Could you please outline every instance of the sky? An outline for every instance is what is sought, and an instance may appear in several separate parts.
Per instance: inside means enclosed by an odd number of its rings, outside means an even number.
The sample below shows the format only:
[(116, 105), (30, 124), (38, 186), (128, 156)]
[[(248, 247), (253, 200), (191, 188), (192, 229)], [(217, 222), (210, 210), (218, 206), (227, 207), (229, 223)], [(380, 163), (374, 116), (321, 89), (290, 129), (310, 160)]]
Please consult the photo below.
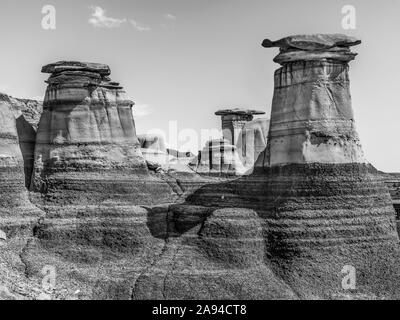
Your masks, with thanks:
[[(261, 48), (262, 39), (269, 38), (275, 40), (288, 35), (308, 33), (342, 33), (355, 36), (362, 40), (362, 44), (352, 49), (360, 54), (350, 65), (351, 88), (356, 124), (367, 159), (380, 170), (400, 173), (400, 147), (397, 143), (400, 130), (400, 107), (398, 95), (400, 87), (399, 37), (400, 29), (400, 0), (347, 0), (278, 0), (93, 0), (1, 0), (0, 5), (0, 91), (19, 97), (40, 99), (45, 93), (47, 75), (40, 73), (42, 65), (61, 60), (74, 60), (107, 63), (111, 68), (113, 81), (120, 82), (135, 103), (135, 118), (138, 134), (157, 129), (166, 133), (167, 142), (173, 134), (175, 125), (179, 132), (193, 130), (199, 134), (205, 129), (220, 128), (220, 119), (213, 114), (217, 109), (239, 107), (264, 110), (269, 117), (273, 91), (273, 72), (280, 66), (272, 61), (278, 50)], [(42, 7), (49, 4), (56, 9), (56, 30), (45, 30), (42, 26)], [(347, 31), (342, 28), (343, 5), (352, 5), (356, 10), (356, 29)]]

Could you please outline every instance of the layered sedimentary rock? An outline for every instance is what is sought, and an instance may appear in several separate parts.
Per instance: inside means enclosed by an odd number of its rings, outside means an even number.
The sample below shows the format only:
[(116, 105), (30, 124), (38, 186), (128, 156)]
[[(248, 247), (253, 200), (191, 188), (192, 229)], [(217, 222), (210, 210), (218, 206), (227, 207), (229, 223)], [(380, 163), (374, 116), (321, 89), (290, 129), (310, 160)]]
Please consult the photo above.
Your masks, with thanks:
[(60, 62), (43, 67), (43, 72), (50, 73), (42, 114), (38, 129), (35, 154), (35, 169), (32, 186), (37, 195), (36, 201), (47, 213), (46, 217), (35, 230), (42, 245), (50, 250), (58, 250), (71, 262), (85, 260), (96, 264), (96, 268), (101, 268), (107, 259), (108, 253), (123, 254), (127, 257), (134, 254), (143, 255), (143, 264), (146, 260), (146, 254), (154, 254), (149, 251), (141, 252), (159, 240), (152, 238), (146, 225), (147, 217), (146, 211), (136, 206), (175, 201), (179, 197), (166, 181), (149, 172), (138, 141), (131, 109), (133, 103), (129, 100), (120, 85), (109, 78), (110, 71), (107, 65), (73, 62)]
[(244, 109), (242, 108), (236, 108), (232, 109), (225, 109), (219, 110), (214, 114), (221, 116), (223, 135), (224, 139), (228, 140), (229, 144), (237, 145), (239, 141), (242, 130), (245, 124), (253, 120), (254, 115), (258, 115), (265, 114), (264, 111)]
[(0, 99), (0, 300), (7, 299), (32, 299), (40, 294), (40, 286), (38, 281), (27, 279), (27, 266), (25, 262), (25, 250), (34, 239), (33, 231), (39, 220), (44, 216), (44, 212), (41, 211), (30, 202), (26, 186), (29, 182), (29, 174), (33, 165), (33, 152), (32, 135), (36, 120), (36, 116), (40, 111), (40, 103), (30, 100), (17, 99), (1, 94)]
[[(349, 87), (348, 64), (356, 55), (348, 48), (360, 41), (345, 36), (327, 35), (295, 36), (275, 42), (265, 40), (264, 46), (280, 46), (280, 54), (274, 59), (283, 65), (275, 73), (275, 84), (268, 141), (263, 169), (256, 169), (253, 174), (234, 181), (201, 188), (187, 200), (192, 204), (214, 207), (246, 207), (255, 210), (264, 223), (263, 234), (267, 243), (265, 252), (272, 264), (274, 271), (281, 276), (300, 297), (307, 298), (323, 297), (330, 298), (377, 298), (398, 297), (399, 270), (397, 264), (399, 257), (399, 239), (396, 230), (394, 211), (388, 191), (378, 172), (365, 160), (354, 124)], [(349, 291), (342, 286), (343, 272), (348, 266), (356, 268), (357, 286)]]
[(268, 39), (263, 40), (262, 46), (267, 48), (274, 47), (279, 47), (280, 53), (274, 58), (274, 62), (285, 64), (290, 62), (307, 61), (328, 60), (346, 63), (354, 59), (357, 54), (353, 52), (351, 52), (350, 47), (361, 43), (361, 40), (341, 34), (314, 34), (312, 35), (297, 35), (286, 37), (276, 41), (272, 41)]
[[(390, 197), (381, 175), (365, 160), (354, 124), (349, 90), (348, 63), (355, 55), (348, 47), (360, 41), (337, 35), (290, 36), (277, 42), (266, 40), (264, 46), (279, 46), (281, 51), (276, 60), (283, 66), (275, 72), (275, 89), (271, 117), (270, 133), (266, 141), (268, 123), (263, 120), (246, 122), (243, 126), (255, 131), (254, 148), (259, 154), (254, 173), (240, 177), (236, 174), (245, 170), (233, 145), (223, 139), (209, 142), (195, 163), (195, 169), (202, 169), (199, 159), (208, 174), (200, 176), (192, 172), (158, 173), (148, 169), (141, 149), (165, 150), (159, 137), (137, 137), (130, 108), (133, 103), (125, 98), (121, 87), (109, 79), (109, 69), (106, 65), (72, 62), (61, 62), (44, 67), (43, 71), (51, 73), (42, 117), (39, 125), (35, 158), (35, 174), (32, 184), (37, 196), (31, 196), (46, 212), (46, 217), (38, 219), (40, 212), (29, 204), (23, 184), (22, 159), (12, 115), (0, 104), (0, 169), (2, 168), (0, 212), (0, 280), (7, 279), (8, 297), (38, 297), (33, 292), (14, 285), (25, 284), (32, 289), (43, 279), (42, 266), (54, 266), (57, 274), (56, 288), (47, 294), (54, 299), (200, 299), (388, 298), (399, 298), (399, 244)], [(348, 290), (342, 286), (348, 268), (354, 267), (356, 279), (355, 288)], [(22, 245), (9, 242), (21, 227), (28, 232)], [(213, 169), (217, 175), (209, 174)]]
[(17, 121), (17, 127), (18, 133), (26, 133), (26, 128), (18, 128), (20, 124), (18, 122), (22, 116), (25, 121), (36, 131), (38, 126), (43, 109), (43, 100), (39, 100), (25, 99), (15, 98), (11, 96), (7, 96), (7, 99), (5, 96), (5, 100), (8, 100), (12, 107), (15, 112)]
[[(275, 73), (275, 85), (267, 152), (265, 164), (268, 178), (266, 185), (270, 201), (261, 214), (268, 223), (269, 250), (279, 264), (287, 269), (281, 273), (287, 280), (306, 294), (311, 295), (320, 292), (333, 295), (344, 294), (336, 277), (345, 265), (354, 266), (359, 276), (358, 285), (354, 292), (375, 295), (391, 295), (395, 289), (399, 280), (397, 266), (399, 238), (396, 231), (395, 216), (388, 191), (377, 172), (365, 159), (355, 127), (349, 87), (348, 64), (356, 55), (350, 51), (350, 46), (358, 44), (358, 40), (344, 36), (328, 35), (314, 35), (287, 38), (272, 44), (280, 47), (281, 51), (275, 60), (283, 65)], [(298, 274), (307, 274), (307, 268), (313, 268), (314, 276), (301, 278)], [(269, 40), (264, 46), (271, 46)]]
[(21, 235), (21, 229), (25, 229), (29, 233), (31, 227), (37, 220), (41, 213), (38, 209), (31, 204), (28, 198), (28, 193), (25, 184), (24, 163), (18, 140), (17, 128), (14, 111), (8, 103), (0, 102), (0, 229), (4, 231), (9, 236)]
[[(109, 79), (110, 70), (107, 65), (71, 62), (60, 62), (43, 67), (43, 72), (50, 73), (44, 104), (44, 109), (39, 125), (36, 143), (35, 160), (35, 170), (33, 182), (34, 189), (57, 198), (57, 203), (79, 203), (84, 199), (86, 204), (97, 204), (108, 199), (112, 193), (129, 203), (145, 203), (160, 200), (166, 195), (164, 185), (149, 175), (136, 134), (134, 121), (131, 112), (132, 102), (128, 100), (121, 86)], [(91, 187), (82, 192), (82, 185), (91, 180)], [(159, 190), (159, 199), (151, 195), (154, 190)]]
[[(349, 47), (358, 41), (341, 38), (317, 36), (315, 38), (302, 36), (298, 38), (294, 37), (277, 42), (281, 49), (280, 54), (274, 59), (284, 66), (275, 72), (275, 87), (269, 136), (268, 161), (265, 165), (269, 166), (292, 163), (366, 163), (355, 127), (350, 95), (348, 69), (347, 61), (354, 58), (355, 54), (350, 51)], [(264, 45), (272, 45), (268, 41)], [(301, 46), (296, 45), (301, 42)]]
[(0, 94), (0, 101), (10, 106), (13, 111), (16, 122), (17, 131), (20, 147), (24, 161), (25, 183), (26, 187), (29, 188), (33, 171), (34, 157), (34, 152), (36, 140), (36, 133), (39, 120), (43, 109), (41, 101), (26, 99), (18, 99), (4, 94)]
[(235, 208), (218, 209), (188, 205), (176, 205), (169, 208), (169, 218), (170, 224), (167, 230), (165, 246), (163, 252), (156, 261), (138, 277), (134, 284), (132, 295), (134, 299), (279, 299), (296, 299), (297, 295), (284, 281), (275, 274), (269, 265), (264, 262), (265, 242), (263, 236), (262, 221), (254, 210)]

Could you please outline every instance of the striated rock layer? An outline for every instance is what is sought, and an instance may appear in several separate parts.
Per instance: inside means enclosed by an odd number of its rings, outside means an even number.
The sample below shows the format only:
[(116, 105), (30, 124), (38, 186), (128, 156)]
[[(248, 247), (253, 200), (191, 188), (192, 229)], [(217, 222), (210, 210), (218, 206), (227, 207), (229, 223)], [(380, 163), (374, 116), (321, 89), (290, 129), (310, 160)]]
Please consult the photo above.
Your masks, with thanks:
[[(220, 172), (237, 173), (240, 159), (233, 147), (224, 140), (215, 141), (205, 148), (206, 158), (195, 162), (197, 170), (203, 168), (218, 175), (198, 175), (191, 171), (170, 170), (161, 173), (148, 170), (136, 134), (129, 102), (120, 86), (109, 79), (109, 69), (106, 65), (74, 62), (60, 62), (44, 67), (43, 71), (51, 73), (38, 132), (32, 188), (36, 192), (32, 199), (45, 210), (46, 216), (29, 229), (35, 235), (19, 244), (8, 241), (15, 227), (5, 225), (7, 221), (20, 222), (36, 210), (28, 203), (23, 186), (22, 163), (12, 117), (6, 108), (1, 109), (0, 146), (4, 179), (0, 179), (3, 207), (17, 211), (0, 211), (6, 235), (0, 232), (0, 245), (7, 241), (0, 254), (0, 279), (8, 279), (12, 293), (18, 292), (26, 297), (36, 296), (25, 289), (43, 281), (43, 266), (53, 266), (57, 272), (56, 288), (47, 293), (51, 298), (106, 299), (200, 299), (399, 298), (399, 241), (395, 226), (395, 216), (384, 180), (364, 158), (352, 115), (347, 63), (356, 56), (348, 48), (359, 41), (338, 35), (311, 35), (286, 38), (276, 42), (265, 40), (264, 46), (279, 46), (281, 51), (277, 59), (283, 66), (275, 73), (275, 89), (268, 140), (255, 143), (260, 153), (253, 174), (239, 177), (221, 176)], [(343, 279), (349, 266), (355, 270), (356, 281), (353, 289), (343, 288)], [(255, 140), (265, 137), (265, 123), (248, 125), (258, 131)], [(159, 140), (144, 137), (142, 147), (160, 148)], [(23, 283), (26, 287), (13, 289), (16, 283)], [(5, 275), (10, 269), (17, 272)]]
[(10, 106), (16, 119), (16, 125), (20, 148), (21, 150), (24, 162), (25, 182), (26, 187), (29, 188), (33, 171), (34, 161), (34, 154), (36, 139), (36, 133), (38, 124), (42, 111), (42, 102), (28, 99), (18, 99), (4, 94), (0, 94), (0, 101)]
[[(97, 292), (96, 297), (131, 297), (135, 299), (155, 298), (159, 299), (190, 298), (196, 299), (241, 298), (265, 299), (326, 298), (334, 299), (353, 298), (370, 299), (399, 297), (398, 278), (399, 241), (395, 226), (394, 213), (387, 188), (374, 168), (365, 161), (354, 125), (347, 79), (347, 62), (342, 60), (324, 60), (303, 62), (302, 83), (289, 84), (281, 91), (282, 80), (279, 75), (273, 104), (267, 152), (260, 155), (263, 165), (256, 168), (253, 174), (232, 181), (208, 183), (186, 198), (186, 202), (164, 208), (152, 208), (149, 213), (152, 221), (166, 221), (167, 224), (148, 224), (154, 236), (164, 239), (165, 243), (155, 260), (131, 282), (124, 280), (111, 280)], [(354, 267), (356, 278), (355, 288), (349, 290), (341, 284), (349, 266)], [(296, 77), (296, 62), (288, 62), (286, 74), (288, 80)], [(354, 55), (346, 50), (346, 56)], [(302, 91), (296, 88), (303, 85)]]
[(400, 174), (396, 173), (380, 173), (382, 174), (382, 178), (389, 190), (394, 208), (396, 212), (396, 218), (398, 231), (400, 231)]
[(168, 219), (170, 223), (164, 249), (154, 263), (141, 273), (134, 283), (132, 294), (133, 299), (266, 299), (296, 299), (297, 295), (280, 277), (276, 275), (265, 258), (265, 243), (263, 237), (262, 221), (254, 210), (238, 208), (229, 208), (219, 209), (187, 205), (176, 205), (169, 208)]
[(148, 171), (146, 163), (141, 153), (131, 109), (133, 104), (127, 97), (121, 86), (109, 79), (110, 70), (107, 65), (75, 62), (60, 62), (43, 67), (42, 71), (50, 73), (42, 114), (38, 129), (35, 153), (35, 169), (31, 187), (36, 193), (35, 201), (47, 212), (46, 217), (35, 230), (44, 247), (59, 252), (70, 261), (86, 260), (97, 263), (97, 269), (102, 267), (102, 259), (111, 254), (134, 254), (154, 243), (142, 229), (146, 229), (146, 211), (136, 206), (175, 201), (177, 195), (167, 182)]
[(36, 207), (31, 204), (28, 198), (28, 193), (25, 184), (24, 163), (19, 144), (16, 121), (13, 110), (9, 104), (2, 102), (0, 104), (0, 228), (9, 237), (17, 235), (23, 229), (29, 232), (30, 228), (37, 220), (41, 213)]
[[(34, 230), (38, 241), (27, 250), (25, 259), (32, 276), (37, 274), (38, 257), (57, 268), (57, 293), (64, 287), (71, 294), (79, 289), (82, 298), (108, 299), (235, 298), (296, 298), (296, 294), (264, 262), (265, 243), (262, 234), (262, 222), (253, 210), (229, 209), (218, 211), (189, 204), (172, 204), (178, 197), (182, 199), (202, 185), (221, 182), (219, 178), (203, 178), (191, 172), (169, 172), (165, 174), (150, 174), (147, 170), (135, 135), (124, 134), (129, 130), (119, 130), (119, 124), (129, 119), (130, 112), (124, 112), (125, 106), (109, 106), (107, 102), (100, 103), (97, 99), (109, 94), (102, 83), (94, 87), (92, 95), (77, 103), (71, 103), (79, 96), (79, 92), (63, 91), (64, 86), (76, 86), (63, 66), (59, 76), (57, 72), (50, 77), (41, 123), (39, 127), (35, 163), (34, 189), (44, 194), (41, 203), (47, 215)], [(96, 144), (96, 148), (91, 149), (91, 141), (97, 133), (95, 124), (104, 123), (98, 119), (100, 112), (109, 113), (103, 126), (111, 129), (111, 139)], [(229, 166), (235, 160), (230, 153), (222, 153), (219, 144), (215, 165), (226, 163), (221, 158), (229, 160)], [(117, 121), (113, 120), (118, 111), (122, 112)], [(83, 65), (87, 73), (94, 67)], [(63, 80), (53, 86), (52, 81), (56, 81), (59, 77)], [(100, 131), (100, 137), (107, 136), (108, 132)], [(55, 72), (51, 66), (44, 69)], [(117, 134), (113, 140), (114, 127)], [(105, 69), (99, 65), (96, 70)], [(133, 120), (127, 123), (133, 125)]]
[(170, 197), (164, 184), (150, 176), (140, 150), (140, 145), (136, 135), (135, 126), (131, 110), (133, 103), (127, 99), (122, 87), (108, 78), (110, 71), (107, 65), (64, 62), (45, 66), (42, 72), (50, 72), (42, 116), (39, 125), (36, 143), (35, 160), (35, 169), (33, 183), (33, 189), (47, 195), (46, 201), (54, 201), (58, 204), (78, 204), (82, 201), (88, 204), (96, 204), (116, 196), (121, 202), (142, 204), (162, 201)]
[[(399, 296), (398, 283), (399, 238), (396, 231), (395, 214), (388, 190), (377, 171), (365, 160), (354, 124), (348, 80), (348, 58), (356, 56), (347, 47), (358, 42), (344, 37), (329, 36), (329, 49), (313, 49), (325, 35), (309, 36), (299, 49), (291, 44), (296, 37), (272, 43), (281, 47), (281, 52), (277, 59), (283, 66), (275, 72), (275, 87), (267, 149), (263, 157), (264, 169), (256, 168), (253, 174), (228, 183), (204, 186), (187, 199), (192, 204), (215, 207), (244, 207), (254, 209), (263, 222), (263, 235), (266, 242), (265, 254), (271, 262), (274, 270), (301, 298), (363, 298), (391, 298)], [(357, 280), (355, 288), (349, 291), (342, 287), (343, 269), (349, 265), (355, 268)]]

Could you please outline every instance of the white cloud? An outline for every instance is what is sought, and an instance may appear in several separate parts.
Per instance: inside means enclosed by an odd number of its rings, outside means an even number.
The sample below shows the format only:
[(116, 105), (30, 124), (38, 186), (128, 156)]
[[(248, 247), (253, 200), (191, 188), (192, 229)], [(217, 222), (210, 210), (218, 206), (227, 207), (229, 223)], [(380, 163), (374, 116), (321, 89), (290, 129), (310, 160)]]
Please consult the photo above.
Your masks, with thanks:
[(168, 29), (170, 30), (175, 28), (175, 23), (177, 19), (174, 15), (170, 13), (167, 13), (163, 15), (163, 17), (165, 22), (163, 23), (161, 23), (161, 27), (168, 30)]
[(96, 6), (97, 7), (90, 7), (93, 11), (89, 20), (89, 23), (95, 27), (104, 28), (115, 28), (119, 27), (128, 20), (124, 19), (122, 19), (107, 17), (106, 15), (106, 11), (100, 7)]
[(167, 14), (164, 14), (164, 18), (168, 20), (171, 20), (176, 21), (177, 18), (175, 18), (177, 17), (169, 13), (165, 13)]
[(151, 28), (147, 26), (142, 25), (137, 22), (134, 20), (130, 20), (131, 24), (133, 25), (136, 30), (140, 32), (147, 31), (151, 30)]
[(149, 115), (153, 113), (154, 112), (153, 108), (149, 105), (145, 104), (135, 104), (132, 109), (133, 116), (136, 118), (144, 117)]

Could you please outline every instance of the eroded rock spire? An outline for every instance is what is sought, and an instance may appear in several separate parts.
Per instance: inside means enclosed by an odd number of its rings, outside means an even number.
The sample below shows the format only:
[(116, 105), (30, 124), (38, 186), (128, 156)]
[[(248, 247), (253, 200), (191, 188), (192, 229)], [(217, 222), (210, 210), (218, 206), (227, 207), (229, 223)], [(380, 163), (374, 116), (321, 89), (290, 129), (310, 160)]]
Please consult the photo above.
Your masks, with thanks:
[[(280, 52), (274, 60), (282, 65), (276, 72), (266, 159), (264, 164), (267, 182), (265, 186), (266, 204), (261, 214), (267, 221), (268, 251), (278, 263), (282, 276), (304, 296), (321, 295), (340, 297), (344, 292), (341, 287), (340, 273), (346, 265), (352, 266), (363, 278), (358, 282), (357, 293), (377, 295), (384, 284), (390, 287), (396, 281), (399, 237), (396, 231), (395, 214), (388, 191), (378, 175), (378, 171), (366, 162), (355, 127), (349, 86), (348, 63), (356, 54), (350, 51), (350, 46), (360, 44), (359, 40), (342, 35), (316, 35), (289, 36), (275, 42), (264, 40), (263, 47), (280, 47)], [(389, 273), (379, 274), (384, 268)]]
[(350, 86), (347, 61), (353, 59), (356, 54), (350, 51), (349, 46), (359, 44), (358, 40), (341, 35), (321, 35), (307, 36), (293, 36), (274, 42), (267, 40), (263, 42), (264, 47), (276, 46), (280, 47), (280, 54), (273, 60), (283, 65), (275, 73), (274, 78), (275, 82), (272, 106), (268, 148), (268, 154), (265, 165), (270, 166), (293, 163), (366, 163), (358, 135), (355, 128), (354, 117), (351, 103)]
[(103, 262), (107, 261), (107, 253), (130, 255), (136, 253), (140, 256), (148, 254), (147, 246), (154, 242), (147, 224), (147, 211), (137, 205), (151, 205), (175, 200), (177, 196), (167, 183), (148, 171), (146, 163), (141, 153), (131, 109), (133, 105), (120, 85), (109, 78), (110, 70), (108, 66), (101, 64), (74, 62), (59, 62), (43, 67), (43, 72), (50, 72), (44, 104), (44, 108), (38, 129), (35, 154), (35, 169), (33, 181), (34, 190), (39, 191), (41, 204), (48, 214), (36, 231), (37, 237), (48, 247), (60, 251), (65, 258), (73, 262), (76, 256), (90, 256), (94, 249), (103, 260), (91, 260), (91, 268), (100, 269)]
[[(141, 203), (152, 202), (154, 197), (147, 183), (150, 179), (145, 161), (141, 153), (131, 109), (134, 103), (129, 99), (119, 83), (111, 81), (109, 67), (103, 64), (62, 61), (42, 67), (42, 72), (50, 73), (44, 104), (44, 108), (38, 130), (35, 154), (35, 169), (33, 183), (34, 189), (41, 192), (57, 194), (58, 200), (64, 199), (68, 203), (81, 202), (97, 204), (114, 194), (122, 195), (130, 203)], [(81, 191), (83, 181), (92, 181), (91, 188)]]

